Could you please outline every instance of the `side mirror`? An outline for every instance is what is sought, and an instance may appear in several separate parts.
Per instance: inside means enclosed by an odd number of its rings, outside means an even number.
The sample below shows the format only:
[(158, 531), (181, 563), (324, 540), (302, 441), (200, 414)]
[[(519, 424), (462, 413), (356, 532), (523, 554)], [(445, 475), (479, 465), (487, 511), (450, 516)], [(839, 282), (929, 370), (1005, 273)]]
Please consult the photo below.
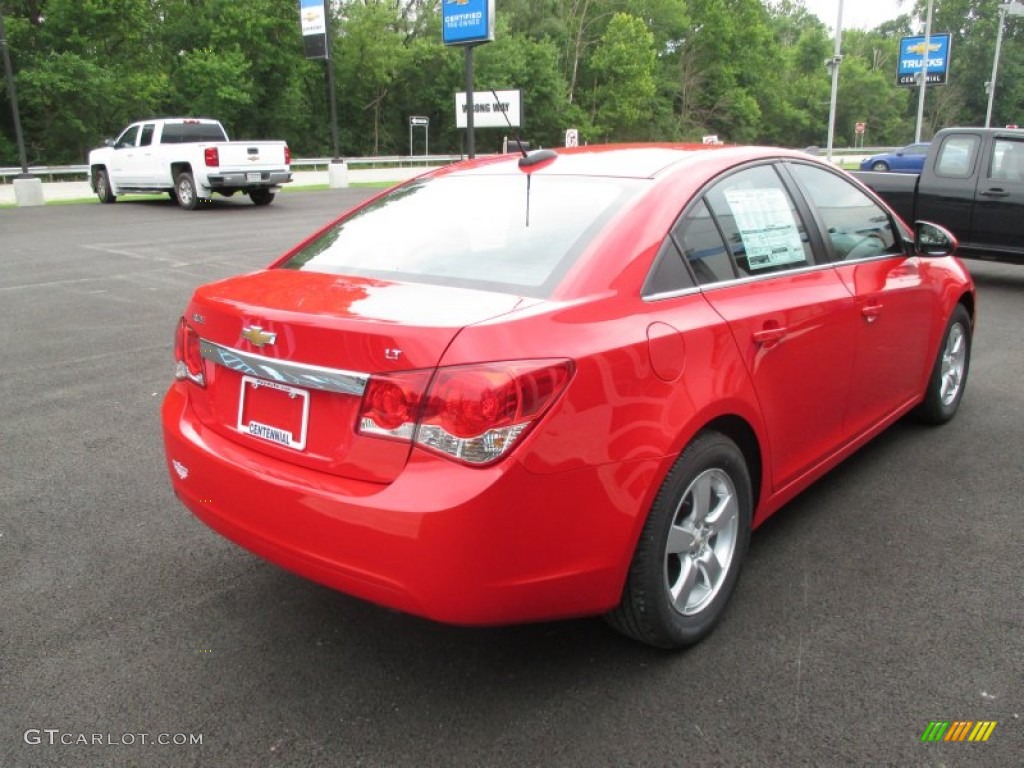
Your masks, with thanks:
[(894, 153), (896, 156), (900, 156), (902, 157), (905, 153), (903, 149), (899, 149)]
[(915, 237), (914, 244), (917, 255), (932, 257), (944, 257), (954, 255), (959, 245), (956, 238), (950, 231), (939, 225), (925, 221), (916, 221), (915, 226)]
[(106, 138), (104, 141), (104, 146), (110, 147), (114, 147), (115, 145), (115, 140), (110, 138)]

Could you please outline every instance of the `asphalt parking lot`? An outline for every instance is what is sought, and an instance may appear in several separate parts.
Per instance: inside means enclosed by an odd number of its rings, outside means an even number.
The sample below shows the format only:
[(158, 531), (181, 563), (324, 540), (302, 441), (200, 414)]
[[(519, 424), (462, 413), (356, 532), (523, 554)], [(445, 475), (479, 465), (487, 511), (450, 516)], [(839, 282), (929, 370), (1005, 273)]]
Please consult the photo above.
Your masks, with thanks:
[[(0, 209), (0, 766), (346, 766), (1021, 765), (1024, 752), (1024, 470), (1024, 267), (970, 262), (979, 290), (980, 317), (967, 393), (957, 419), (942, 429), (899, 423), (775, 516), (754, 535), (744, 575), (725, 620), (707, 642), (680, 655), (653, 651), (618, 636), (596, 619), (487, 630), (444, 627), (362, 603), (288, 574), (242, 551), (195, 520), (172, 496), (162, 455), (157, 408), (172, 375), (172, 329), (194, 285), (261, 266), (369, 190), (284, 193), (267, 209), (230, 199), (189, 214), (163, 201)], [(919, 737), (932, 720), (997, 721), (988, 743), (921, 743)]]

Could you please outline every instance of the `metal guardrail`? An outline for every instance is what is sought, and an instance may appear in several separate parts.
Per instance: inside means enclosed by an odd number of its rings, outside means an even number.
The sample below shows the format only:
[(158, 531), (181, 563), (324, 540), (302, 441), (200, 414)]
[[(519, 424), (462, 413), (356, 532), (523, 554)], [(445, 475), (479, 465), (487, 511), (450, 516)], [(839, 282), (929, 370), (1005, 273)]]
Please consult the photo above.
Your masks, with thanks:
[[(343, 158), (348, 167), (359, 167), (376, 168), (397, 166), (402, 167), (425, 165), (445, 165), (465, 159), (465, 155), (450, 155), (384, 156)], [(54, 181), (56, 176), (65, 179), (76, 176), (78, 180), (88, 180), (88, 164), (59, 166), (29, 166), (29, 172), (48, 181)], [(323, 158), (311, 158), (293, 159), (291, 165), (294, 169), (310, 171), (319, 169), (326, 170), (332, 159), (324, 156)], [(866, 147), (862, 148), (833, 148), (833, 155), (837, 157), (850, 156), (864, 156), (889, 151), (893, 147)], [(21, 173), (20, 167), (0, 167), (0, 184), (10, 183), (12, 178)]]
[[(374, 168), (398, 166), (403, 167), (423, 165), (444, 165), (464, 159), (464, 155), (419, 155), (417, 156), (387, 156), (344, 158), (345, 163), (350, 167), (361, 167)], [(56, 176), (65, 179), (78, 176), (80, 180), (88, 180), (89, 165), (82, 165), (48, 166), (29, 166), (29, 173), (52, 182)], [(293, 169), (310, 171), (321, 169), (326, 170), (331, 162), (331, 158), (315, 158), (293, 159), (291, 165)], [(21, 167), (1, 167), (0, 172), (0, 183), (10, 183), (11, 178), (21, 173)]]

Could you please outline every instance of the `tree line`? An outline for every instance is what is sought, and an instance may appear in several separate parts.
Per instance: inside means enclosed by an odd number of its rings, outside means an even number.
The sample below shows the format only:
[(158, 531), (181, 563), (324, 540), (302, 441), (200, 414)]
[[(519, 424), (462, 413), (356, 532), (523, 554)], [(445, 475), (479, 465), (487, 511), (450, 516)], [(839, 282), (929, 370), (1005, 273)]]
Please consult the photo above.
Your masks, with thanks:
[[(831, 30), (794, 0), (497, 0), (495, 41), (475, 49), (475, 91), (521, 89), (523, 104), (523, 138), (536, 146), (561, 145), (566, 127), (579, 129), (582, 142), (692, 140), (711, 133), (728, 142), (794, 146), (825, 145), (832, 80), (823, 62), (833, 55)], [(297, 0), (1, 0), (30, 164), (82, 163), (89, 149), (133, 121), (163, 114), (221, 118), (234, 138), (286, 138), (296, 156), (329, 156), (332, 143), (324, 62), (304, 59)], [(464, 89), (463, 52), (441, 44), (441, 0), (334, 0), (329, 11), (341, 153), (350, 156), (408, 154), (408, 117), (429, 116), (431, 152), (460, 152), (464, 138), (455, 124), (454, 93)], [(903, 0), (903, 15), (872, 30), (844, 30), (835, 144), (854, 144), (856, 122), (867, 123), (867, 145), (901, 145), (914, 139), (918, 90), (895, 85), (899, 38), (921, 30), (927, 0)], [(928, 88), (924, 135), (947, 125), (983, 124), (1001, 0), (935, 0), (933, 30), (953, 35), (949, 84)], [(993, 124), (1024, 123), (1024, 27), (1016, 17), (1006, 18)], [(18, 165), (7, 89), (0, 98), (0, 165)], [(496, 151), (507, 129), (477, 129), (478, 151)]]

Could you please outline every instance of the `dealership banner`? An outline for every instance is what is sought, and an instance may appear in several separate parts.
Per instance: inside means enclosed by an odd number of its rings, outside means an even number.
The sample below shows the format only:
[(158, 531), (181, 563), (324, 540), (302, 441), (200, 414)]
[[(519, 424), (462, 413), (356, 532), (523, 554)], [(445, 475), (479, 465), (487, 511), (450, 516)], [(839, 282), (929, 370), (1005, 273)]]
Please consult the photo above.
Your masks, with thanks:
[(443, 0), (442, 9), (442, 37), (444, 45), (468, 45), (494, 41), (495, 0)]
[(306, 59), (324, 59), (328, 58), (325, 0), (300, 0), (299, 6), (301, 25)]
[[(901, 38), (898, 63), (897, 85), (906, 86), (917, 86), (917, 75), (923, 70), (925, 57), (925, 36), (915, 36)], [(927, 85), (945, 84), (947, 82), (950, 54), (951, 38), (949, 33), (932, 34), (928, 41), (927, 64)]]

